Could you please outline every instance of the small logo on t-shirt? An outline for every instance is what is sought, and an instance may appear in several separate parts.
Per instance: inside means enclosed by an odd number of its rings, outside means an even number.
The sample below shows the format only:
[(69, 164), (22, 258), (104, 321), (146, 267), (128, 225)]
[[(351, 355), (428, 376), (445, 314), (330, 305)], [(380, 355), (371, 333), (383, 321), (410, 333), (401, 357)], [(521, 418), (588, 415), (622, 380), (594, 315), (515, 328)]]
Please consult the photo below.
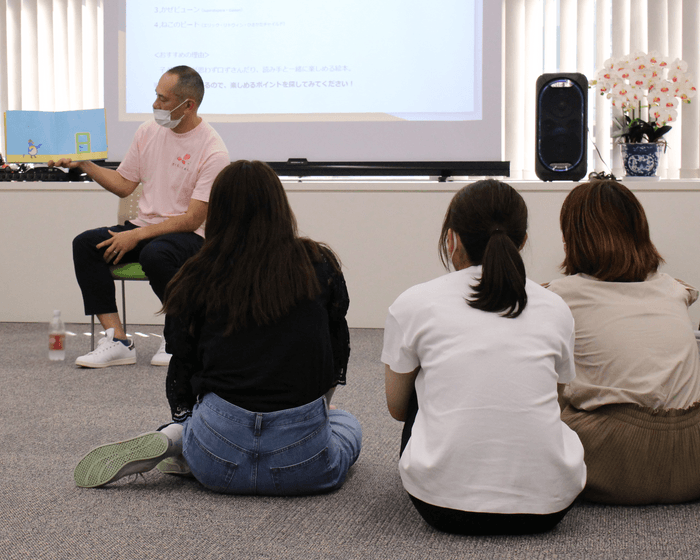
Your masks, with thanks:
[(185, 165), (187, 164), (187, 160), (189, 160), (191, 156), (188, 154), (187, 154), (183, 157), (178, 157), (177, 160), (181, 162), (184, 166)]

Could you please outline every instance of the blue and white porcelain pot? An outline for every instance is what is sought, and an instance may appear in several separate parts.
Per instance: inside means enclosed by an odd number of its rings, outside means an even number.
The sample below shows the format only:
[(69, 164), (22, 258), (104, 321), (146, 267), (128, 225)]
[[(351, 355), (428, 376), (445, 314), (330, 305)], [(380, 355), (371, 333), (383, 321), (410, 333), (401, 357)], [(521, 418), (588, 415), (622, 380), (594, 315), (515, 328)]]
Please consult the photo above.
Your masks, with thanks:
[(660, 145), (656, 143), (626, 143), (620, 144), (623, 163), (627, 176), (636, 177), (654, 177), (658, 168)]

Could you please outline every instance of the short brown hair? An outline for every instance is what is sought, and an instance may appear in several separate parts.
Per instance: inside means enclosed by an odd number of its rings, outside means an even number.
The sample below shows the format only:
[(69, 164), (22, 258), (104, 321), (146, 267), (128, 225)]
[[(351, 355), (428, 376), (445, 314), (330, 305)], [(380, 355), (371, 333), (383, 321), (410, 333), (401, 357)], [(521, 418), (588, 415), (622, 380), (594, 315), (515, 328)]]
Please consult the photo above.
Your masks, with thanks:
[(565, 199), (560, 214), (560, 224), (565, 246), (565, 258), (560, 267), (566, 275), (584, 273), (603, 281), (634, 282), (643, 281), (664, 262), (651, 240), (646, 216), (643, 207), (631, 191), (620, 183), (610, 180), (596, 180), (576, 186)]

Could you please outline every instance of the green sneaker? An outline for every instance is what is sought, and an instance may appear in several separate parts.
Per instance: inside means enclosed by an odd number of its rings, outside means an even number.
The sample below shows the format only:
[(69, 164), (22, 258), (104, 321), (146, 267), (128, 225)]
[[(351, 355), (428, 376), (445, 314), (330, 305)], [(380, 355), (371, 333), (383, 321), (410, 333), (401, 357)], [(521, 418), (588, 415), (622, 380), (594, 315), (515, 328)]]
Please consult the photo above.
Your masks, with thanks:
[(194, 478), (188, 465), (183, 455), (181, 453), (180, 455), (166, 458), (161, 461), (156, 467), (161, 473), (179, 476)]
[(103, 445), (93, 449), (82, 458), (74, 470), (74, 479), (77, 486), (89, 488), (102, 486), (129, 475), (146, 472), (154, 468), (165, 456), (171, 444), (169, 438), (161, 432), (149, 432), (127, 440)]

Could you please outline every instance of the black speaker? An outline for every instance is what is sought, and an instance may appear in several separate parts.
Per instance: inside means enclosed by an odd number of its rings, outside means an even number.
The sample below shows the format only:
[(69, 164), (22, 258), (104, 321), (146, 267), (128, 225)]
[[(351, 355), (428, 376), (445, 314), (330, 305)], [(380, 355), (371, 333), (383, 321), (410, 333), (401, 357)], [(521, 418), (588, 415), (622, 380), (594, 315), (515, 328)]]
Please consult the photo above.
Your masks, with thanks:
[(587, 109), (588, 81), (584, 75), (579, 73), (561, 73), (557, 74), (544, 74), (537, 79), (536, 136), (536, 153), (535, 170), (538, 177), (544, 181), (567, 180), (577, 181), (584, 177), (587, 171)]

